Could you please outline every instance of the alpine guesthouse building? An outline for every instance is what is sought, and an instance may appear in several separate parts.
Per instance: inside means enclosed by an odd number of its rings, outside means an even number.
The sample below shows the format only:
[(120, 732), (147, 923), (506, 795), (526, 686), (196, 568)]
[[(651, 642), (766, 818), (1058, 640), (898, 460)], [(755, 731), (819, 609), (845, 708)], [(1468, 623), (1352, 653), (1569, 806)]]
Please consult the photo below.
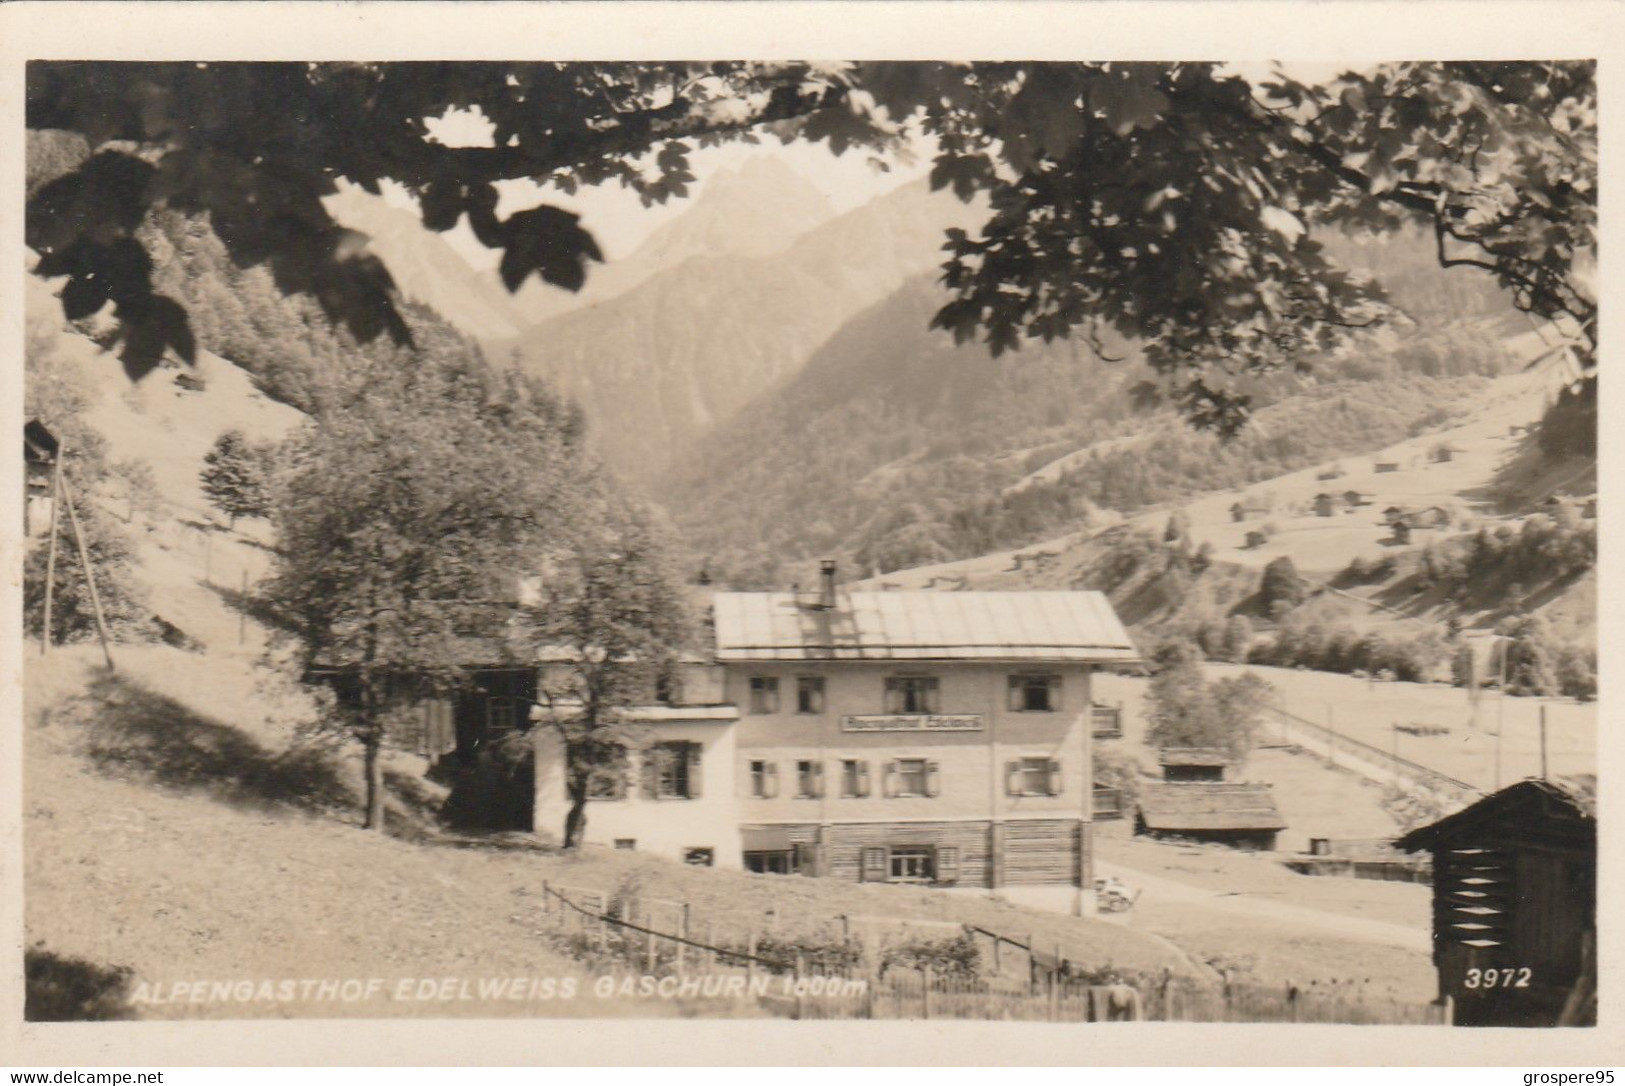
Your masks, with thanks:
[[(669, 703), (630, 712), (647, 737), (628, 776), (641, 786), (610, 789), (588, 805), (586, 841), (667, 854), (691, 863), (845, 879), (996, 888), (1016, 884), (1089, 885), (1093, 779), (1091, 675), (1097, 670), (1139, 663), (1131, 639), (1102, 593), (1080, 591), (836, 591), (834, 563), (826, 563), (819, 593), (719, 593), (714, 597), (715, 647), (711, 660), (687, 664), (680, 691)], [(536, 826), (561, 826), (568, 806), (560, 742), (554, 729), (536, 728)]]

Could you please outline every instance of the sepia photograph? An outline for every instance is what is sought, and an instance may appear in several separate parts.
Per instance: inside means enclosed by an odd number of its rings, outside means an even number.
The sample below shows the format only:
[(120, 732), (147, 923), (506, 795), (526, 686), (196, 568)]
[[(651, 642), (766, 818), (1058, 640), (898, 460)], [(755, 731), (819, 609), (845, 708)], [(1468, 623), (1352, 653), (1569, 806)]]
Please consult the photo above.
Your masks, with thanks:
[(1270, 1024), (1281, 1045), (1314, 1026), (1395, 1027), (1448, 1039), (1473, 1026), (1596, 1033), (1598, 1006), (1599, 63), (1578, 55), (1467, 60), (1456, 50), (1329, 63), (1322, 49), (1264, 59), (980, 59), (969, 41), (933, 60), (744, 56), (390, 59), (162, 57), (28, 56), (20, 71), (16, 378), (25, 450), (17, 512), (22, 1018), (33, 1024), (269, 1020), (714, 1020), (819, 1030), (843, 1022)]

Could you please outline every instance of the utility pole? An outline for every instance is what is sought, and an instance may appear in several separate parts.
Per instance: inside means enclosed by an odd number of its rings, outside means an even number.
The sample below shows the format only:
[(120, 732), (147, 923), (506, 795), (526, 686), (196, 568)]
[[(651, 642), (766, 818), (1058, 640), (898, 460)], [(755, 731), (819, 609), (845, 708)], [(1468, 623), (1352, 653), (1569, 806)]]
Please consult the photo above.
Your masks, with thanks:
[(58, 508), (63, 499), (62, 478), (62, 466), (67, 446), (60, 442), (53, 462), (52, 483), (52, 495), (41, 647), (42, 656), (49, 652), (51, 638), (54, 585), (54, 573), (60, 517)]
[(1494, 754), (1494, 786), (1496, 791), (1500, 791), (1502, 780), (1502, 755), (1504, 736), (1504, 711), (1507, 677), (1507, 660), (1509, 653), (1510, 638), (1503, 638), (1499, 641), (1500, 655), (1500, 673), (1497, 702), (1497, 717), (1496, 738)]
[(1540, 746), (1540, 775), (1543, 780), (1549, 779), (1548, 770), (1547, 745), (1547, 723), (1546, 706), (1543, 702), (1539, 708)]
[(91, 598), (100, 642), (109, 671), (116, 670), (110, 651), (105, 618), (83, 535), (69, 487), (69, 481), (65, 474), (61, 480), (64, 500), (67, 506), (86, 582)]

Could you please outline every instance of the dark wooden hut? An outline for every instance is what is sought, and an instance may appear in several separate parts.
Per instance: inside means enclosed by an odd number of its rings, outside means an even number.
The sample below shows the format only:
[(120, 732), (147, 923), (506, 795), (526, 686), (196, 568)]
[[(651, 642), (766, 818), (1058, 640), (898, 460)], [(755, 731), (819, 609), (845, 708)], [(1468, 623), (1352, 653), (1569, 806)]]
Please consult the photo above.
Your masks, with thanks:
[(1269, 784), (1192, 782), (1144, 785), (1140, 790), (1135, 832), (1155, 837), (1175, 837), (1265, 851), (1275, 850), (1277, 832), (1288, 827), (1275, 804)]
[(1403, 851), (1432, 853), (1434, 961), (1438, 971), (1440, 999), (1453, 1001), (1455, 1024), (1491, 1026), (1594, 1025), (1596, 1011), (1596, 836), (1595, 777), (1587, 776), (1550, 780), (1528, 779), (1499, 791), (1454, 814), (1405, 835), (1395, 843)]

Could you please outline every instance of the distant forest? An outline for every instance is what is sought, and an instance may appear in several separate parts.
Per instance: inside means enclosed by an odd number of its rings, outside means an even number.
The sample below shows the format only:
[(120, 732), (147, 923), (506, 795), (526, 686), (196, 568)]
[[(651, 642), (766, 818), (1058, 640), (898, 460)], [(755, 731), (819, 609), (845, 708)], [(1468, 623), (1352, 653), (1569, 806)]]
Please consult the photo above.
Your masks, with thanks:
[[(656, 491), (712, 576), (744, 589), (784, 585), (814, 557), (837, 556), (858, 575), (967, 558), (1088, 528), (1098, 508), (1128, 512), (1251, 483), (1327, 460), (1376, 449), (1452, 421), (1464, 400), (1514, 365), (1501, 343), (1524, 328), (1486, 276), (1443, 271), (1421, 241), (1338, 240), (1339, 256), (1355, 266), (1381, 264), (1397, 312), (1363, 350), (1309, 360), (1304, 372), (1283, 372), (1245, 386), (1257, 409), (1252, 424), (1231, 443), (1189, 428), (1168, 410), (1140, 410), (1133, 387), (1149, 375), (1130, 345), (1108, 345), (1123, 361), (1106, 361), (1078, 343), (1032, 344), (1000, 361), (925, 328), (940, 295), (927, 275), (851, 321), (793, 378), (723, 425), (668, 474)], [(1023, 478), (1066, 454), (1076, 454), (1044, 478)]]

